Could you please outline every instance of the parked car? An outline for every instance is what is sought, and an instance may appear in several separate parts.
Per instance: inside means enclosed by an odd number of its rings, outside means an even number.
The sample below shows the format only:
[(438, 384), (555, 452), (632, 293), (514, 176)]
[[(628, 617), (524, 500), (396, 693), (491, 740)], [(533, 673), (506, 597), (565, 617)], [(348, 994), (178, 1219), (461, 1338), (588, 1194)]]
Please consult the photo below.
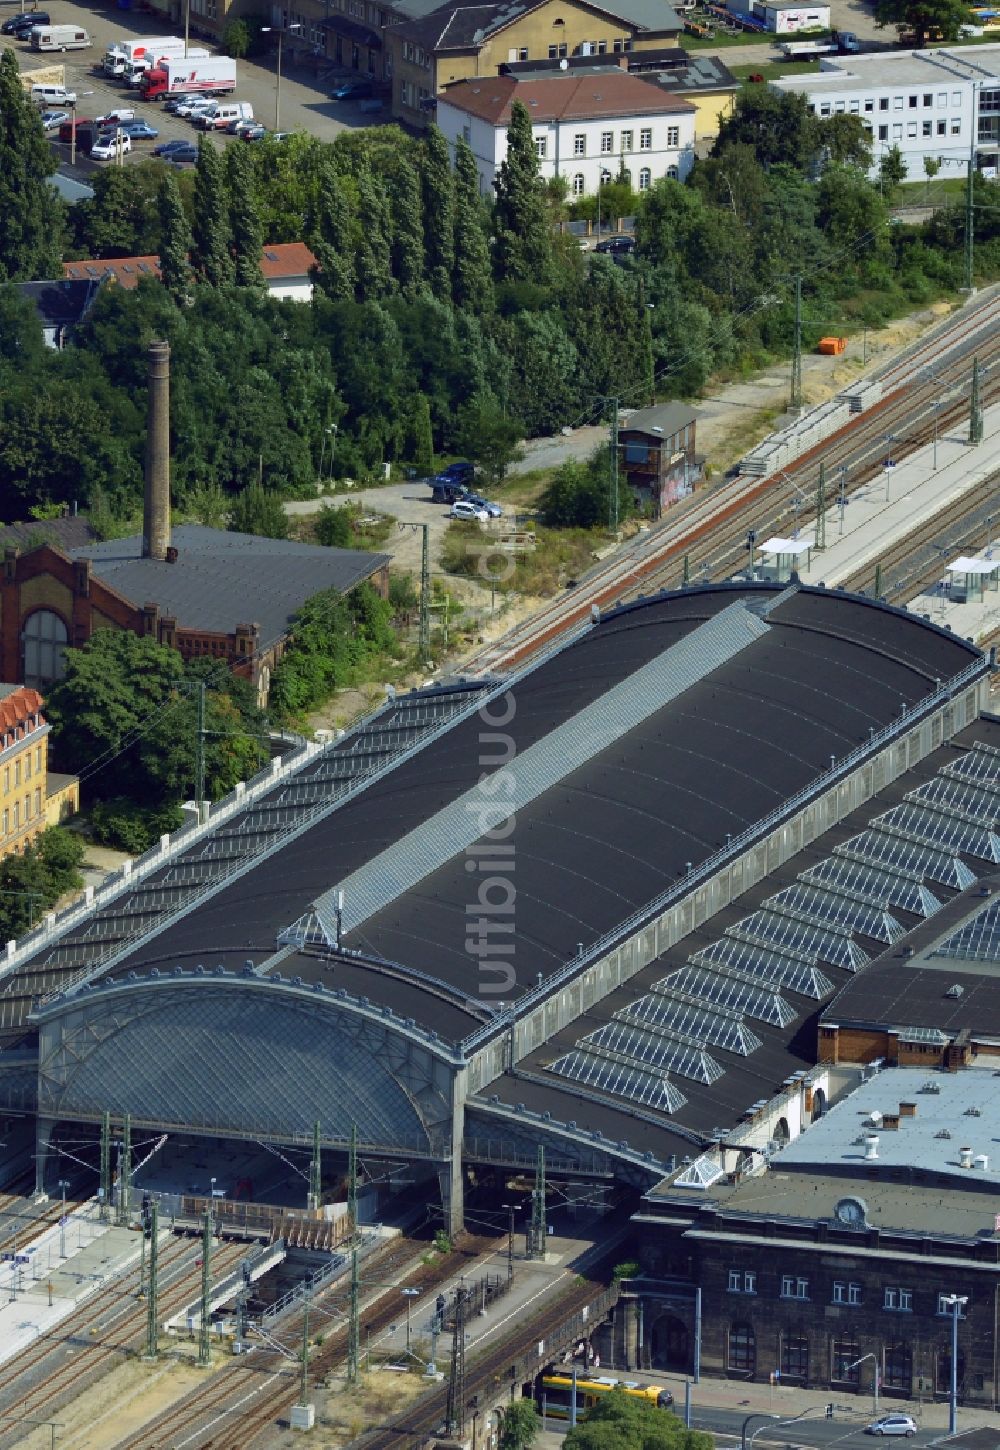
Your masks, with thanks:
[(461, 520), (477, 521), (483, 523), (488, 521), (489, 515), (486, 510), (465, 499), (458, 499), (452, 505), (448, 517)]
[(151, 154), (156, 157), (167, 157), (178, 151), (192, 149), (190, 141), (184, 138), (179, 138), (163, 142), (153, 148)]
[(594, 250), (600, 254), (625, 255), (635, 253), (635, 240), (631, 236), (617, 235), (599, 241)]
[(447, 481), (455, 484), (466, 485), (472, 482), (475, 476), (475, 467), (473, 463), (467, 460), (458, 460), (448, 465), (435, 476), (435, 481)]
[(58, 141), (69, 143), (72, 139), (73, 133), (75, 128), (78, 140), (81, 130), (95, 126), (92, 119), (80, 116), (68, 116), (59, 124), (58, 135)]
[(233, 119), (224, 127), (227, 134), (239, 136), (243, 135), (246, 130), (254, 128), (260, 124), (251, 117), (238, 117)]
[(144, 120), (128, 121), (120, 128), (130, 137), (133, 142), (143, 140), (154, 140), (158, 138), (159, 131)]
[(129, 135), (123, 132), (108, 132), (100, 135), (91, 150), (91, 157), (100, 160), (106, 160), (115, 158), (120, 154), (126, 154), (131, 151), (132, 144)]
[(268, 129), (258, 121), (251, 124), (246, 124), (243, 129), (239, 133), (245, 141), (256, 141), (268, 135)]
[(211, 96), (195, 96), (185, 98), (176, 103), (174, 112), (178, 117), (192, 119), (203, 111), (216, 104), (216, 98)]
[(57, 130), (65, 123), (69, 123), (71, 118), (68, 112), (60, 110), (51, 110), (43, 113), (41, 118), (43, 127), (45, 131)]
[(915, 1420), (906, 1413), (890, 1413), (873, 1422), (866, 1427), (866, 1433), (877, 1435), (896, 1435), (910, 1437), (916, 1435), (917, 1427)]
[(136, 121), (136, 114), (134, 110), (129, 108), (117, 108), (97, 118), (95, 123), (102, 128), (108, 128), (126, 123), (130, 123)]
[(169, 164), (179, 166), (196, 165), (199, 155), (197, 146), (188, 143), (172, 151), (163, 159)]
[(50, 23), (50, 17), (47, 11), (26, 11), (10, 17), (0, 27), (0, 34), (13, 35), (17, 38), (27, 38), (35, 25), (46, 25)]
[(296, 133), (292, 132), (275, 132), (271, 134), (271, 139), (276, 142), (283, 142), (291, 138)]
[(331, 99), (336, 100), (358, 100), (374, 96), (374, 82), (368, 78), (348, 79), (330, 93)]
[(469, 493), (467, 497), (466, 501), (485, 511), (490, 518), (500, 518), (504, 514), (501, 505), (494, 501), (487, 500), (477, 495)]

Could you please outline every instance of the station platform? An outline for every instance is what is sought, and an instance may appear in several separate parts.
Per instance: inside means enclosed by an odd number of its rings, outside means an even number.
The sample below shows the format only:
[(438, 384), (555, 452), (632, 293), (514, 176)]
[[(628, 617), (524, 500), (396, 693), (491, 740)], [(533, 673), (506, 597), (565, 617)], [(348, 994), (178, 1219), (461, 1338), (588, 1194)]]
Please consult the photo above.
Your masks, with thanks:
[[(14, 1258), (0, 1263), (0, 1363), (8, 1361), (75, 1311), (82, 1302), (140, 1261), (140, 1243), (138, 1233), (101, 1222), (96, 1199), (67, 1214), (64, 1244), (58, 1223), (16, 1253)], [(170, 1238), (168, 1230), (161, 1238), (161, 1243)], [(60, 1254), (65, 1246), (66, 1258)]]
[[(890, 469), (850, 495), (843, 506), (838, 505), (840, 478), (835, 474), (827, 479), (826, 549), (815, 550), (815, 520), (792, 536), (798, 557), (785, 556), (786, 569), (795, 568), (803, 583), (836, 586), (867, 565), (871, 566), (873, 586), (875, 566), (905, 536), (956, 501), (1000, 466), (1000, 404), (984, 410), (984, 439), (978, 447), (968, 445), (968, 422), (942, 431), (937, 441), (920, 448)], [(935, 623), (949, 625), (956, 634), (978, 640), (1000, 628), (1000, 590), (988, 591), (981, 603), (956, 604), (937, 589), (930, 595), (920, 595), (906, 606), (916, 612), (930, 615)], [(976, 548), (984, 554), (992, 543), (1000, 560), (1000, 503), (998, 499), (995, 539), (983, 538)], [(941, 555), (942, 579), (948, 563), (961, 552), (973, 553), (972, 547)], [(761, 573), (779, 561), (773, 556), (761, 556)], [(891, 455), (892, 441), (886, 440), (886, 455)]]

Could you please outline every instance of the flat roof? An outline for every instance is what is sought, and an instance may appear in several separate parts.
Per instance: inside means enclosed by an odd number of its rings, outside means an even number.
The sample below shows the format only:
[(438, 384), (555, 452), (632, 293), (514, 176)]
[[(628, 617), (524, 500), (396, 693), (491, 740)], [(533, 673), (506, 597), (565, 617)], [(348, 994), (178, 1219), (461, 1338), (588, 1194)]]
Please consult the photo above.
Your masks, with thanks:
[(888, 90), (897, 85), (917, 84), (937, 87), (954, 83), (979, 82), (1000, 79), (1000, 43), (955, 50), (940, 48), (921, 51), (883, 52), (845, 57), (823, 57), (819, 74), (781, 77), (769, 83), (777, 89), (806, 93), (817, 91), (847, 91), (867, 88)]
[[(925, 1068), (895, 1067), (877, 1073), (831, 1107), (821, 1119), (782, 1149), (772, 1162), (782, 1172), (802, 1168), (882, 1177), (896, 1168), (927, 1172), (936, 1180), (995, 1192), (1000, 1180), (1000, 1155), (995, 1150), (1000, 1128), (1000, 1096), (997, 1092), (998, 1073), (993, 1066), (977, 1066), (950, 1072)], [(897, 1129), (881, 1127), (872, 1115), (900, 1114), (900, 1104), (913, 1105), (913, 1116), (900, 1115)], [(986, 1157), (986, 1166), (963, 1168), (961, 1149)], [(871, 1138), (877, 1139), (875, 1159), (867, 1157)]]

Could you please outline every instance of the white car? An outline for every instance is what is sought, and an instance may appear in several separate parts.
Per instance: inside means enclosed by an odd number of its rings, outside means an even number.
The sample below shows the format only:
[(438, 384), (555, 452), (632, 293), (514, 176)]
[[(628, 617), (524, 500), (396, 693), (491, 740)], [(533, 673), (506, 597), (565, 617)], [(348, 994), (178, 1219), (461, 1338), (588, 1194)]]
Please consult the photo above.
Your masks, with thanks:
[(915, 1435), (917, 1431), (916, 1421), (909, 1415), (902, 1413), (890, 1413), (873, 1422), (866, 1427), (866, 1433), (877, 1435), (893, 1435), (911, 1437)]
[(127, 108), (120, 108), (111, 111), (106, 114), (97, 118), (95, 123), (101, 130), (137, 120), (135, 110)]
[(43, 113), (41, 118), (44, 131), (58, 130), (60, 126), (71, 119), (69, 112), (62, 110), (51, 110)]
[(175, 114), (183, 118), (195, 118), (199, 113), (215, 103), (214, 98), (198, 97), (193, 97), (176, 107)]
[(449, 517), (456, 519), (476, 521), (483, 523), (488, 521), (489, 515), (486, 509), (464, 500), (457, 500), (451, 506)]
[(119, 155), (130, 152), (132, 148), (131, 138), (127, 133), (119, 132), (101, 135), (93, 146), (91, 152), (92, 158), (101, 159), (113, 159)]

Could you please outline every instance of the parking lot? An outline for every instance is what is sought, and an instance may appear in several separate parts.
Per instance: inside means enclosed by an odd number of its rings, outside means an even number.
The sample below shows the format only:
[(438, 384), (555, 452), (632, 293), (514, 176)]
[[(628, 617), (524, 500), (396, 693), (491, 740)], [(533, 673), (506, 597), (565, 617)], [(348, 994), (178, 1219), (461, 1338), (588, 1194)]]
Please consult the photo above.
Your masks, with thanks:
[[(94, 45), (88, 50), (58, 54), (33, 52), (29, 44), (2, 37), (2, 45), (17, 52), (22, 73), (59, 64), (64, 66), (66, 87), (78, 95), (77, 114), (81, 117), (98, 117), (121, 105), (133, 106), (138, 117), (146, 120), (160, 132), (159, 141), (179, 138), (194, 140), (199, 133), (186, 121), (170, 116), (157, 102), (144, 103), (137, 92), (103, 76), (100, 69), (105, 50), (114, 40), (172, 32), (170, 20), (104, 6), (91, 8), (68, 0), (37, 0), (49, 13), (53, 24), (78, 24), (87, 30)], [(304, 130), (328, 142), (347, 128), (371, 124), (379, 118), (360, 114), (357, 103), (332, 101), (328, 94), (347, 72), (323, 63), (317, 72), (317, 60), (286, 43), (283, 49), (280, 97), (280, 130)], [(270, 129), (275, 129), (276, 81), (274, 57), (265, 57), (264, 62), (238, 60), (238, 85), (231, 99), (251, 103), (255, 117)], [(105, 164), (78, 157), (75, 173), (85, 180), (85, 174)], [(19, 5), (0, 0), (0, 20), (18, 12)], [(154, 142), (140, 142), (131, 155), (138, 159), (148, 154)], [(215, 50), (211, 43), (191, 33), (191, 45)], [(68, 162), (69, 146), (54, 143), (62, 162)]]

